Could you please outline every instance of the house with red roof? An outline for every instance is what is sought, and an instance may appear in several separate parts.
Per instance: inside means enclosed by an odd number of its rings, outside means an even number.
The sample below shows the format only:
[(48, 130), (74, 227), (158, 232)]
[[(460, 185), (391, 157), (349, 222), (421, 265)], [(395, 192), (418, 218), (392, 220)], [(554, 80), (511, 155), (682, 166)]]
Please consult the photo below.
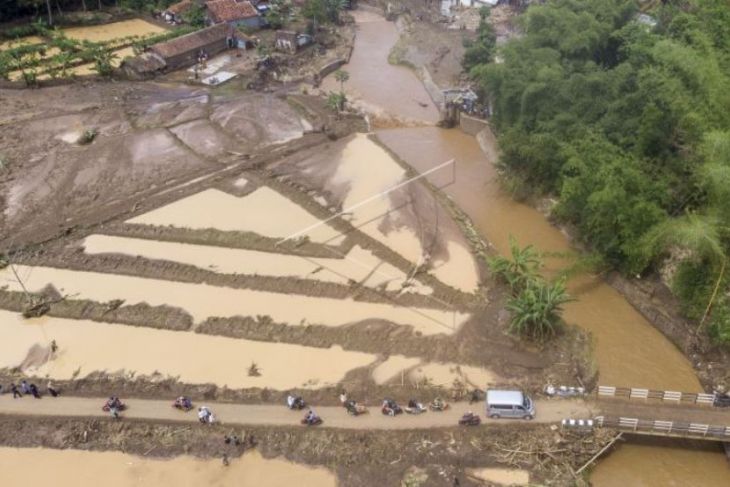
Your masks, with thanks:
[(212, 25), (224, 23), (233, 26), (238, 27), (261, 28), (263, 20), (260, 14), (250, 1), (246, 0), (210, 0), (205, 3), (208, 21)]

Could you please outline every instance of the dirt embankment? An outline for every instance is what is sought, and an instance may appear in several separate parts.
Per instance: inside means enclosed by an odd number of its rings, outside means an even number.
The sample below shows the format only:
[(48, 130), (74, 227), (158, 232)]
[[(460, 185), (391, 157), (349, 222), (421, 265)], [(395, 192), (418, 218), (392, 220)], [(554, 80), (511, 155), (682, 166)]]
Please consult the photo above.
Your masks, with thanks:
[[(115, 450), (155, 458), (167, 458), (184, 454), (205, 458), (238, 457), (253, 445), (267, 458), (281, 456), (300, 463), (326, 466), (337, 472), (341, 485), (352, 486), (394, 485), (415, 467), (425, 474), (424, 486), (447, 486), (454, 477), (459, 477), (462, 485), (476, 485), (465, 474), (465, 469), (491, 466), (530, 469), (532, 482), (565, 485), (571, 481), (570, 469), (576, 469), (609, 441), (610, 432), (602, 431), (595, 435), (579, 436), (567, 432), (551, 431), (550, 427), (515, 423), (477, 428), (457, 428), (435, 431), (381, 431), (373, 432), (323, 429), (259, 427), (233, 428), (218, 424), (211, 427), (145, 423), (141, 421), (77, 420), (46, 418), (0, 417), (0, 444), (13, 447), (27, 447), (72, 448), (95, 451)], [(223, 440), (225, 434), (235, 434), (245, 440), (241, 446), (226, 445)]]

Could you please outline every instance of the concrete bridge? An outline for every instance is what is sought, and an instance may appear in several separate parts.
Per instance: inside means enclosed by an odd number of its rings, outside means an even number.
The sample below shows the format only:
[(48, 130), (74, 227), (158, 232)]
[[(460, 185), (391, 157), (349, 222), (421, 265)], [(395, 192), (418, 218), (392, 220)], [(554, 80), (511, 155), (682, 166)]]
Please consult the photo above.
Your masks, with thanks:
[(722, 408), (714, 406), (715, 394), (685, 393), (674, 391), (661, 391), (645, 389), (599, 386), (596, 396), (595, 409), (599, 411), (599, 415), (595, 417), (592, 426), (610, 428), (632, 434), (671, 437), (679, 437), (722, 442), (730, 442), (730, 407)]

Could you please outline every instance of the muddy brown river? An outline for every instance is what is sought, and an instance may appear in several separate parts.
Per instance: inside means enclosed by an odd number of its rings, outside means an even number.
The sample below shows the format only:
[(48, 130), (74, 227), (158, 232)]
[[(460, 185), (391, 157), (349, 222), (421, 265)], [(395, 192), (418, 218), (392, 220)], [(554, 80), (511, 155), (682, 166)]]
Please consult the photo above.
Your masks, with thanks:
[[(513, 201), (499, 186), (494, 166), (496, 145), (493, 140), (486, 140), (484, 153), (475, 138), (458, 131), (425, 127), (378, 131), (378, 136), (386, 145), (419, 171), (424, 171), (452, 158), (456, 159), (456, 179), (443, 189), (470, 216), (479, 232), (502, 254), (507, 253), (509, 236), (513, 235), (521, 245), (531, 244), (546, 252), (564, 252), (572, 250), (569, 240), (534, 208)], [(606, 284), (589, 276), (580, 276), (570, 282), (570, 291), (577, 300), (566, 307), (565, 319), (590, 331), (595, 336), (595, 352), (602, 384), (691, 391), (702, 390), (689, 361), (660, 333), (647, 322), (622, 296)], [(720, 449), (688, 450), (668, 441), (666, 447), (623, 445), (594, 469), (590, 480), (597, 486), (636, 486), (677, 485), (718, 486), (727, 484), (728, 467)], [(346, 68), (359, 97), (393, 115), (428, 120), (428, 116), (417, 117), (418, 100), (427, 95), (423, 87), (413, 87), (413, 72), (388, 64), (386, 54), (397, 38), (395, 24), (356, 13), (359, 29), (351, 62)], [(452, 181), (451, 174), (435, 173), (431, 179), (438, 186)], [(552, 269), (560, 265), (560, 261), (547, 263)], [(403, 96), (404, 86), (409, 87), (408, 96)], [(378, 83), (371, 82), (373, 77), (378, 77)]]

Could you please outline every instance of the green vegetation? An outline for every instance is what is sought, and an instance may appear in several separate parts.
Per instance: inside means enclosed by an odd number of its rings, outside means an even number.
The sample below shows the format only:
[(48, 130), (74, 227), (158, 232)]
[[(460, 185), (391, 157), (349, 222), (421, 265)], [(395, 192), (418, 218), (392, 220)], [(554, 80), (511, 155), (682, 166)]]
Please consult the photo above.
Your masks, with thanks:
[(480, 21), (477, 30), (477, 36), (476, 40), (464, 40), (465, 54), (462, 63), (465, 70), (469, 71), (475, 66), (492, 62), (496, 47), (496, 35), (491, 23), (489, 21), (490, 10), (487, 6), (479, 9)]
[(519, 20), (524, 35), (507, 43), (499, 51), (500, 63), (491, 62), (494, 45), (487, 29), (481, 29), (476, 44), (468, 47), (464, 65), (479, 86), (480, 94), (491, 104), (502, 152), (501, 169), (517, 187), (539, 194), (552, 194), (560, 198), (553, 215), (576, 226), (584, 240), (611, 265), (632, 275), (663, 266), (667, 256), (681, 260), (671, 284), (689, 316), (704, 325), (715, 339), (730, 345), (730, 280), (725, 270), (730, 244), (730, 109), (730, 5), (724, 0), (676, 0), (649, 11), (657, 25), (637, 19), (637, 3), (627, 0), (558, 0), (531, 6)]
[(347, 0), (306, 0), (301, 9), (302, 16), (310, 20), (312, 29), (315, 32), (318, 25), (329, 23), (339, 24), (340, 20), (340, 13), (347, 5)]
[(499, 256), (490, 260), (489, 265), (492, 271), (510, 286), (512, 296), (507, 304), (507, 309), (511, 311), (510, 332), (541, 341), (551, 338), (557, 334), (562, 324), (562, 305), (572, 300), (565, 289), (565, 280), (561, 278), (554, 282), (548, 282), (541, 276), (540, 271), (542, 261), (536, 250), (530, 245), (520, 248), (514, 238), (510, 237), (511, 258)]

